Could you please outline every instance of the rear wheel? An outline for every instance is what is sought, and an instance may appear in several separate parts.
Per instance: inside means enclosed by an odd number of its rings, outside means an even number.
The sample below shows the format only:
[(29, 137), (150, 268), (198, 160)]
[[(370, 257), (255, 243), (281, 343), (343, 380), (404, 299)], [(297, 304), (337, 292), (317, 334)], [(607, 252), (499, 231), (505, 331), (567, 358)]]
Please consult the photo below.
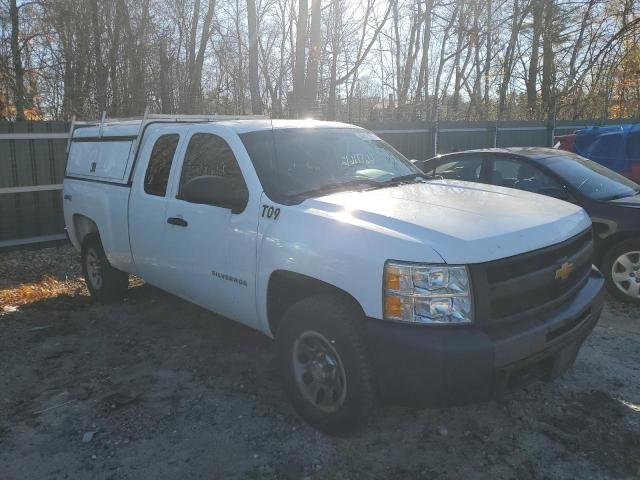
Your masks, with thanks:
[(603, 258), (602, 265), (602, 271), (606, 278), (609, 292), (614, 296), (620, 300), (633, 303), (640, 304), (640, 240), (634, 239), (621, 242), (610, 249)]
[(88, 234), (83, 243), (81, 256), (82, 267), (87, 287), (91, 295), (97, 300), (103, 302), (115, 301), (124, 295), (128, 287), (128, 274), (112, 267), (107, 259), (98, 234)]
[(357, 324), (361, 316), (357, 307), (339, 296), (329, 295), (320, 295), (298, 301), (285, 312), (276, 336), (279, 369), (283, 378), (285, 389), (298, 413), (311, 425), (328, 433), (345, 433), (358, 425), (366, 416), (373, 402), (373, 393), (370, 368), (366, 352)]

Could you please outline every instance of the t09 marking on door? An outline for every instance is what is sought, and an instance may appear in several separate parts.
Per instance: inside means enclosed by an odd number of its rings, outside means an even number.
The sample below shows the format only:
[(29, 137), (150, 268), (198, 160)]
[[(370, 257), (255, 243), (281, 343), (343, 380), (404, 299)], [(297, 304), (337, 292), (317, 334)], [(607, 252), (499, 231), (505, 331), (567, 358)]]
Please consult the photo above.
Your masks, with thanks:
[(262, 206), (262, 217), (265, 218), (270, 219), (277, 220), (278, 217), (280, 213), (280, 208), (264, 204)]

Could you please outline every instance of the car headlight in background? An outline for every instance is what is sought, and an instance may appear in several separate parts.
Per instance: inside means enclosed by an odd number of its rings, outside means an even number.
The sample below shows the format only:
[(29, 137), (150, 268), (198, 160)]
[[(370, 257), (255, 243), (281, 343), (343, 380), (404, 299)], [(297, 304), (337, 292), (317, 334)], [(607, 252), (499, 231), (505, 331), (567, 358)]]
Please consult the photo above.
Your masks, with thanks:
[(387, 261), (384, 268), (383, 289), (383, 311), (385, 319), (425, 324), (468, 324), (473, 322), (473, 314), (469, 272), (465, 266), (429, 265)]

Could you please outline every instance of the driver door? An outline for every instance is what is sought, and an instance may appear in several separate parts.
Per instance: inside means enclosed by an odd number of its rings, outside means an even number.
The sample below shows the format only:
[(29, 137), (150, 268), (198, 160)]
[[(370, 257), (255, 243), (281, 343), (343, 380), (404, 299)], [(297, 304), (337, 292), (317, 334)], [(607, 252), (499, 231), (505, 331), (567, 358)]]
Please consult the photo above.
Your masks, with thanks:
[[(223, 127), (208, 125), (195, 125), (187, 135), (187, 144), (183, 158), (178, 165), (166, 211), (168, 240), (174, 249), (172, 256), (181, 296), (201, 306), (225, 316), (249, 325), (256, 324), (255, 291), (256, 253), (256, 240), (260, 194), (258, 189), (248, 187), (247, 176), (252, 183), (255, 175), (247, 155), (235, 133), (226, 131)], [(218, 205), (193, 203), (182, 198), (181, 193), (189, 180), (204, 175), (220, 176), (249, 191), (248, 203), (242, 212), (234, 213), (228, 208)]]

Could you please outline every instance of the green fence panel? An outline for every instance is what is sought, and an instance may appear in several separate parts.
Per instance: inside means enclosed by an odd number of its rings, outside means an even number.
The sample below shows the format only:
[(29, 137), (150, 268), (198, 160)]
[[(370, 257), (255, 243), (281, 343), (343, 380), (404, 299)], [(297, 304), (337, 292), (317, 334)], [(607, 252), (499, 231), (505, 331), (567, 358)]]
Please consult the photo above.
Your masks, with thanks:
[[(39, 134), (65, 133), (69, 127), (67, 122), (0, 122), (0, 184), (0, 188), (15, 187), (25, 187), (62, 184), (66, 160), (66, 138), (38, 138)], [(64, 231), (61, 194), (60, 190), (12, 193), (0, 193), (0, 242), (60, 234)]]
[[(432, 157), (436, 149), (440, 153), (479, 148), (525, 146), (552, 146), (556, 135), (570, 134), (576, 129), (603, 124), (598, 120), (581, 120), (549, 122), (532, 121), (484, 122), (426, 122), (386, 121), (361, 125), (375, 132), (407, 157), (413, 159), (424, 159)], [(66, 133), (70, 127), (68, 122), (0, 122), (0, 188), (59, 184), (63, 182), (66, 159), (66, 138), (2, 138), (1, 134), (45, 134)], [(64, 233), (61, 190), (48, 191), (15, 193), (0, 193), (0, 242)], [(639, 123), (640, 119), (608, 120), (604, 124)]]

